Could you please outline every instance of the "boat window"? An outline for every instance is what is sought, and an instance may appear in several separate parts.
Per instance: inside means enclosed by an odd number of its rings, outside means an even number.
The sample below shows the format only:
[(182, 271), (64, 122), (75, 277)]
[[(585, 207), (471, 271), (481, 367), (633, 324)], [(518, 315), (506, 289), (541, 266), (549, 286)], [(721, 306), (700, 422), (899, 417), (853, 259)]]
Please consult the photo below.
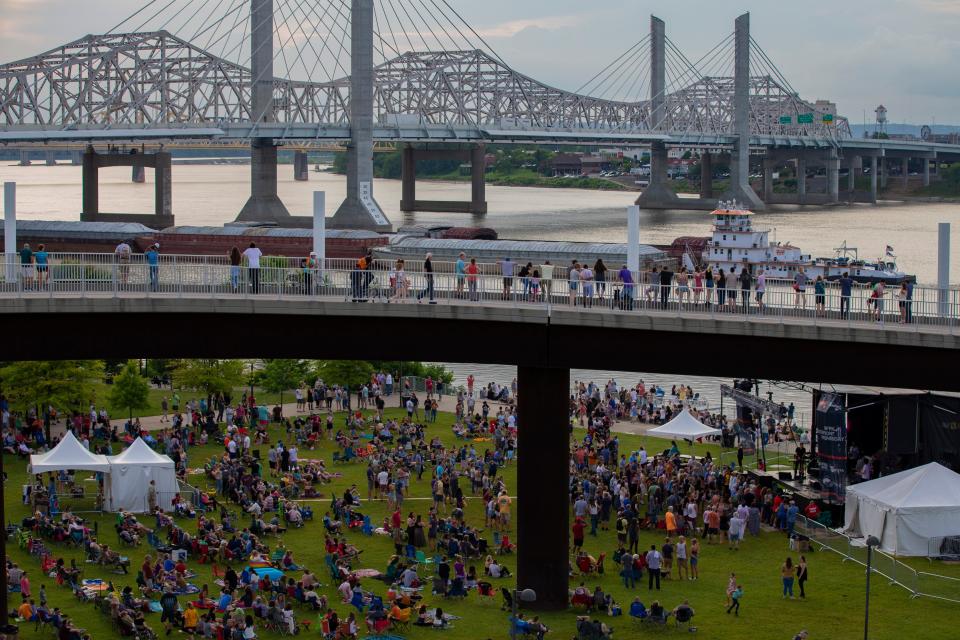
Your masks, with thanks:
[(736, 235), (733, 235), (732, 238), (733, 241), (736, 241), (737, 237), (736, 239)]
[(724, 241), (727, 240), (727, 237), (724, 233), (723, 238)]

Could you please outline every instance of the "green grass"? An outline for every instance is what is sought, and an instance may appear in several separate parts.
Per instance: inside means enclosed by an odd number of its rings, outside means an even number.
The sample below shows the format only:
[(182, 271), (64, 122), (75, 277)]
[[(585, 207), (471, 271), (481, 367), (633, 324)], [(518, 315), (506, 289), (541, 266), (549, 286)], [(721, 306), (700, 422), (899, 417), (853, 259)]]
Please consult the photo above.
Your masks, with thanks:
[[(774, 640), (791, 638), (801, 627), (810, 630), (812, 639), (857, 638), (863, 631), (864, 569), (829, 552), (807, 554), (811, 577), (806, 601), (780, 599), (779, 565), (789, 553), (784, 536), (765, 532), (758, 538), (749, 538), (737, 552), (720, 545), (703, 545), (699, 581), (666, 581), (657, 597), (670, 609), (686, 598), (696, 611), (697, 637), (708, 639)], [(912, 601), (906, 591), (875, 579), (871, 604), (871, 638), (894, 640), (909, 632), (911, 639), (956, 637), (956, 605), (921, 598)], [(328, 495), (353, 483), (365, 486), (363, 464), (331, 465), (332, 444), (324, 442), (314, 451), (302, 450), (301, 458), (326, 458), (329, 469), (344, 473), (334, 484), (320, 487), (325, 497), (314, 504), (316, 521), (268, 542), (275, 546), (279, 541), (294, 551), (296, 559), (324, 577), (321, 518), (328, 505)], [(500, 611), (500, 599), (481, 601), (472, 593), (468, 599), (447, 602), (427, 595), (426, 601), (460, 617), (451, 630), (442, 632), (413, 628), (404, 635), (409, 638), (433, 638), (439, 635), (452, 640), (508, 637), (507, 615)], [(15, 545), (7, 545), (11, 558), (30, 572), (35, 593), (45, 583), (51, 605), (64, 608), (95, 638), (116, 637), (108, 620), (89, 605), (79, 605), (66, 589), (56, 587), (53, 580), (39, 577), (39, 563)], [(27, 481), (25, 462), (5, 457), (9, 479), (5, 505), (8, 520), (18, 522), (29, 510), (19, 500), (19, 486)], [(357, 532), (348, 534), (350, 541), (364, 549), (361, 566), (383, 569), (394, 549), (389, 538), (377, 536), (368, 539)], [(648, 605), (654, 598), (643, 583), (630, 593), (623, 586), (610, 562), (603, 578), (586, 580), (588, 585), (600, 584), (626, 608), (637, 594)], [(724, 614), (725, 584), (732, 570), (746, 590), (739, 618)], [(559, 612), (541, 616), (551, 628), (548, 638), (573, 638), (575, 612)], [(604, 619), (616, 629), (615, 638), (629, 638), (656, 633), (649, 629), (639, 630), (628, 617)], [(613, 532), (587, 538), (585, 549), (592, 554), (611, 553), (616, 546)], [(453, 416), (442, 413), (437, 424), (427, 427), (428, 439), (438, 434), (447, 446), (458, 446), (449, 429)], [(621, 434), (622, 450), (637, 449), (643, 442), (648, 449), (659, 449), (665, 442)], [(90, 518), (100, 524), (101, 540), (113, 546), (117, 541), (112, 528), (113, 515)], [(196, 467), (221, 451), (217, 446), (190, 449), (190, 467)], [(115, 576), (86, 565), (87, 576), (113, 579), (115, 585), (134, 584), (134, 576)], [(364, 502), (363, 509), (376, 524), (386, 515), (385, 503)], [(469, 500), (467, 512), (468, 522), (483, 523), (481, 501)], [(79, 552), (48, 542), (55, 556), (81, 560)], [(411, 498), (428, 498), (429, 486), (427, 478), (412, 485)], [(209, 565), (190, 564), (200, 574), (195, 584), (213, 583)], [(323, 588), (339, 614), (347, 614), (348, 607), (340, 604), (332, 584)], [(426, 515), (428, 501), (408, 499), (403, 508)], [(149, 549), (124, 549), (135, 568)], [(516, 464), (504, 469), (507, 486), (515, 493)], [(365, 580), (362, 586), (382, 595), (387, 587), (381, 581)], [(641, 533), (641, 545), (660, 544), (663, 538), (651, 532)], [(956, 567), (944, 567), (921, 560), (916, 566), (950, 570), (960, 577)], [(21, 638), (39, 637), (30, 625), (22, 626)], [(699, 445), (693, 449), (701, 454), (710, 449), (716, 457), (718, 447)], [(159, 616), (150, 614), (147, 623), (159, 629)], [(194, 521), (183, 520), (178, 524), (193, 532)], [(514, 570), (516, 556), (505, 556), (505, 563)], [(190, 476), (190, 481), (204, 486), (203, 476)], [(523, 496), (519, 496), (515, 509), (523, 507)], [(297, 616), (316, 617), (303, 609)], [(261, 629), (261, 637), (274, 637)]]
[[(163, 396), (168, 399), (169, 412), (172, 416), (172, 401), (173, 393), (167, 386), (157, 390), (152, 384), (148, 393), (149, 406), (145, 409), (132, 411), (134, 417), (160, 416), (161, 412), (161, 403)], [(93, 402), (97, 405), (98, 409), (102, 406), (107, 407), (113, 420), (126, 420), (129, 414), (123, 410), (111, 410), (109, 406), (109, 396), (112, 386), (103, 382), (99, 382), (94, 385)], [(280, 394), (268, 392), (255, 386), (254, 391), (258, 403), (266, 403), (271, 407), (280, 400)], [(190, 399), (198, 400), (205, 394), (192, 390), (181, 389), (176, 391), (180, 396), (181, 406), (181, 411), (185, 411), (186, 404)], [(244, 392), (249, 392), (249, 386), (235, 388), (232, 396), (233, 404), (237, 405)], [(294, 390), (290, 390), (283, 393), (283, 404), (295, 402)]]

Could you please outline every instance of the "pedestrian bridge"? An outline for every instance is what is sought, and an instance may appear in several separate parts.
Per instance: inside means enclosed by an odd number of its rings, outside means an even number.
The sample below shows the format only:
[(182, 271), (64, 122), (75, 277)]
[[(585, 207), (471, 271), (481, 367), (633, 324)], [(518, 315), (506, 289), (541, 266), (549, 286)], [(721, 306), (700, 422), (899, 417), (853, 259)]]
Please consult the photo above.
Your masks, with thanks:
[(786, 314), (787, 309), (768, 306), (762, 315), (755, 305), (742, 314), (739, 307), (722, 309), (677, 305), (663, 309), (639, 299), (632, 310), (599, 302), (591, 307), (512, 300), (465, 300), (445, 297), (436, 304), (408, 301), (352, 302), (340, 294), (294, 295), (287, 293), (236, 294), (201, 291), (161, 292), (110, 291), (1, 292), (0, 325), (9, 339), (5, 351), (8, 359), (119, 358), (132, 357), (282, 357), (344, 359), (463, 361), (552, 368), (588, 368), (738, 377), (748, 377), (960, 391), (956, 378), (947, 374), (960, 352), (960, 333), (956, 323), (873, 321), (865, 319), (815, 317), (813, 313)]

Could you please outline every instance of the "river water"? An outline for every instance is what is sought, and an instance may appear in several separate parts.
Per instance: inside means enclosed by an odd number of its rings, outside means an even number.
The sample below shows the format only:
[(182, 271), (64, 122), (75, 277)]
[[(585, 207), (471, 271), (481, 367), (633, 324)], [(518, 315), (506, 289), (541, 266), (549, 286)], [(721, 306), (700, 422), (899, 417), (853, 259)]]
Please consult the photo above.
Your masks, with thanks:
[[(937, 278), (937, 222), (957, 222), (952, 228), (951, 283), (960, 280), (960, 204), (889, 203), (876, 206), (825, 208), (780, 207), (757, 215), (754, 224), (774, 230), (771, 239), (793, 244), (816, 256), (829, 256), (845, 240), (850, 247), (858, 247), (862, 258), (881, 257), (887, 245), (894, 247), (900, 267), (928, 284)], [(636, 198), (634, 193), (552, 188), (486, 187), (490, 213), (480, 218), (464, 214), (399, 213), (400, 181), (376, 180), (375, 196), (395, 226), (418, 223), (493, 227), (501, 238), (519, 239), (622, 242), (626, 240), (625, 208)], [(219, 225), (233, 219), (246, 201), (250, 167), (238, 165), (174, 165), (173, 208), (179, 225)], [(81, 168), (67, 165), (22, 167), (11, 164), (0, 165), (0, 181), (16, 181), (19, 219), (78, 220), (81, 198)], [(325, 190), (330, 216), (345, 195), (345, 177), (311, 171), (308, 182), (294, 182), (292, 165), (279, 166), (279, 191), (290, 212), (299, 215), (310, 215), (313, 190)], [(118, 212), (150, 212), (153, 208), (152, 172), (147, 171), (147, 184), (132, 184), (129, 168), (100, 169), (100, 210)], [(708, 236), (711, 230), (709, 212), (669, 211), (641, 211), (641, 242), (666, 245), (679, 236)], [(574, 371), (570, 378), (603, 381), (612, 377), (624, 384), (635, 384), (640, 378), (666, 385), (688, 383), (706, 397), (719, 403), (719, 380), (686, 376), (658, 376), (610, 371), (594, 372)], [(459, 384), (472, 372), (480, 384), (495, 380), (506, 384), (516, 375), (513, 367), (452, 364)], [(419, 199), (469, 199), (468, 183), (418, 182)], [(799, 410), (809, 410), (809, 395), (802, 392), (775, 390), (774, 398), (796, 403)]]

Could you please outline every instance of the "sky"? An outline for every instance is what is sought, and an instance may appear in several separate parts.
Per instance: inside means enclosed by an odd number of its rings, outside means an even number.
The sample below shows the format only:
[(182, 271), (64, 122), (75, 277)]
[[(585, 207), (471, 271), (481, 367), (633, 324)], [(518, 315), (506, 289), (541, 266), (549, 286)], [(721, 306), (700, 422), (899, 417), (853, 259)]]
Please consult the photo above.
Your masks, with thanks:
[[(876, 105), (886, 105), (890, 122), (960, 124), (960, 0), (818, 0), (780, 2), (769, 0), (700, 0), (643, 2), (638, 0), (482, 0), (447, 0), (515, 70), (554, 86), (574, 90), (648, 33), (650, 13), (665, 20), (668, 37), (692, 60), (697, 60), (733, 30), (733, 20), (741, 13), (750, 11), (752, 35), (801, 96), (808, 100), (827, 99), (837, 102), (839, 112), (855, 124), (873, 120)], [(102, 33), (146, 3), (141, 0), (0, 0), (0, 62), (22, 59), (89, 33)], [(329, 0), (292, 0), (320, 4)]]

